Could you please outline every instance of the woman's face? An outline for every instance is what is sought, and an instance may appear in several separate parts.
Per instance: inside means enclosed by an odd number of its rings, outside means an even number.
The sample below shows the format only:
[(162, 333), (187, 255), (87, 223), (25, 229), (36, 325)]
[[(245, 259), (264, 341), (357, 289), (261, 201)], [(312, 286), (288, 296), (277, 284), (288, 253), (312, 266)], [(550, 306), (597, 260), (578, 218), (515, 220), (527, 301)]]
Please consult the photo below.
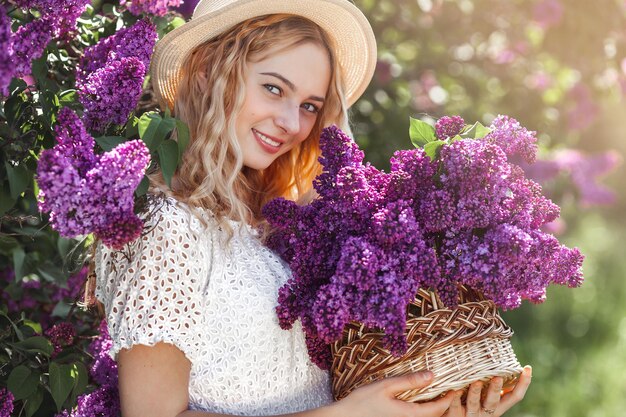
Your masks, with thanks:
[(241, 110), (236, 119), (237, 138), (243, 153), (244, 165), (254, 169), (265, 169), (275, 160), (306, 139), (314, 126), (319, 112), (323, 105), (330, 81), (330, 62), (326, 51), (321, 47), (310, 43), (306, 43), (289, 49), (269, 53), (263, 60), (247, 63), (247, 69), (244, 74), (246, 96)]

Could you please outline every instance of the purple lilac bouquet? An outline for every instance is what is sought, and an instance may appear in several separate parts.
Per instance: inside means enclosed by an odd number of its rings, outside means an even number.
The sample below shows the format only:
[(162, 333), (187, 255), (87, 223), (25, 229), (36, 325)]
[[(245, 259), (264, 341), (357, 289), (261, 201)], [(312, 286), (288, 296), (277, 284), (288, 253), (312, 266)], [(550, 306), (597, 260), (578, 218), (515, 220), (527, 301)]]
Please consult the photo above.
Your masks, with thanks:
[(304, 207), (284, 199), (273, 200), (264, 207), (264, 214), (274, 230), (267, 243), (290, 264), (294, 276), (280, 289), (277, 310), (280, 326), (288, 330), (297, 319), (301, 320), (311, 358), (319, 367), (328, 368), (331, 360), (328, 344), (340, 339), (345, 325), (353, 320), (385, 331), (384, 345), (398, 357), (408, 349), (404, 332), (408, 305), (421, 287), (435, 291), (448, 306), (457, 304), (459, 286), (464, 285), (480, 292), (504, 309), (517, 308), (523, 299), (542, 303), (548, 284), (555, 283), (576, 287), (582, 283), (582, 256), (578, 249), (570, 249), (560, 244), (555, 237), (542, 231), (541, 226), (558, 218), (560, 208), (541, 195), (541, 186), (525, 177), (521, 168), (510, 161), (515, 157), (533, 162), (537, 150), (535, 133), (525, 129), (515, 120), (505, 116), (498, 116), (488, 128), (478, 123), (467, 127), (462, 119), (457, 116), (441, 118), (434, 128), (425, 122), (412, 119), (410, 135), (417, 149), (397, 151), (392, 157), (390, 172), (384, 172), (363, 161), (364, 155), (352, 139), (335, 127), (325, 129), (320, 140), (322, 172), (313, 183), (319, 197)]

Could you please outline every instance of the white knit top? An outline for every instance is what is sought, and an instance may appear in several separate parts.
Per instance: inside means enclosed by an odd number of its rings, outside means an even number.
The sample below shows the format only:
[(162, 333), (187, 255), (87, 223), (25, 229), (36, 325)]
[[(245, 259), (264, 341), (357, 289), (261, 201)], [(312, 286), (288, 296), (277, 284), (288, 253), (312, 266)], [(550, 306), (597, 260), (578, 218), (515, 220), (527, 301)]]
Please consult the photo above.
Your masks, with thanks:
[(113, 343), (111, 354), (114, 358), (120, 349), (138, 344), (150, 346), (162, 342), (173, 344), (183, 352), (191, 363), (189, 387), (190, 409), (246, 416), (284, 414), (318, 407), (332, 402), (328, 373), (311, 364), (307, 353), (303, 332), (298, 322), (290, 331), (280, 329), (275, 310), (278, 289), (289, 279), (290, 271), (280, 258), (261, 244), (255, 232), (250, 227), (231, 222), (232, 227), (243, 229), (241, 234), (236, 233), (228, 245), (223, 244), (225, 233), (217, 225), (209, 212), (201, 212), (210, 226), (205, 226), (185, 205), (167, 197), (147, 220), (144, 235), (121, 251), (114, 251), (99, 244), (96, 252), (97, 298), (104, 304), (110, 333)]

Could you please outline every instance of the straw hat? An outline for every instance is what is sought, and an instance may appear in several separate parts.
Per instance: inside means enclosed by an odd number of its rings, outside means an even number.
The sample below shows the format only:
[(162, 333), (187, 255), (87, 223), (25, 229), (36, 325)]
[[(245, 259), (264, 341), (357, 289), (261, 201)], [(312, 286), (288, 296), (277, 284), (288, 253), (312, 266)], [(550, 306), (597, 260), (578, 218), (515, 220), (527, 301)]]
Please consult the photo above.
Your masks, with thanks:
[(167, 34), (156, 45), (152, 58), (150, 73), (157, 98), (172, 107), (180, 75), (181, 65), (194, 47), (217, 36), (235, 25), (248, 19), (264, 15), (281, 13), (297, 15), (309, 19), (321, 27), (334, 43), (334, 52), (340, 66), (348, 105), (352, 105), (364, 91), (372, 78), (376, 63), (376, 42), (369, 22), (358, 8), (347, 0), (201, 0), (197, 5), (191, 20)]

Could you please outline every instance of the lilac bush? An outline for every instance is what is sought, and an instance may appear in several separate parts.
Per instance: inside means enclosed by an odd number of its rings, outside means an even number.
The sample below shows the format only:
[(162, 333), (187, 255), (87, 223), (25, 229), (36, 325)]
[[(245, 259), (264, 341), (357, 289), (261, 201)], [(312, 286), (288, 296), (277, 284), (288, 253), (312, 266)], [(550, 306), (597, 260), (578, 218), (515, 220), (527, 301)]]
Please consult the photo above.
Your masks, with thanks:
[(383, 329), (386, 335), (383, 342), (393, 355), (401, 355), (407, 348), (404, 332), (407, 307), (419, 288), (433, 289), (448, 306), (457, 304), (459, 286), (466, 285), (480, 292), (504, 309), (518, 308), (523, 299), (542, 303), (547, 285), (553, 283), (575, 287), (581, 284), (582, 256), (578, 250), (565, 247), (540, 228), (558, 217), (560, 208), (543, 196), (539, 185), (525, 177), (522, 169), (511, 161), (517, 158), (534, 162), (537, 149), (535, 135), (510, 117), (498, 116), (488, 129), (481, 125), (465, 126), (460, 116), (442, 118), (434, 128), (422, 126), (424, 148), (397, 151), (391, 160), (390, 172), (384, 172), (363, 161), (364, 154), (353, 141), (336, 127), (325, 128), (321, 140), (323, 173), (313, 183), (320, 197), (304, 207), (283, 199), (272, 200), (262, 210), (274, 230), (267, 243), (290, 264), (294, 276), (280, 289), (277, 310), (280, 326), (289, 329), (296, 319), (301, 319), (312, 361), (322, 368), (328, 368), (330, 357), (327, 345), (340, 338), (344, 327), (349, 321), (358, 321), (370, 327)]

